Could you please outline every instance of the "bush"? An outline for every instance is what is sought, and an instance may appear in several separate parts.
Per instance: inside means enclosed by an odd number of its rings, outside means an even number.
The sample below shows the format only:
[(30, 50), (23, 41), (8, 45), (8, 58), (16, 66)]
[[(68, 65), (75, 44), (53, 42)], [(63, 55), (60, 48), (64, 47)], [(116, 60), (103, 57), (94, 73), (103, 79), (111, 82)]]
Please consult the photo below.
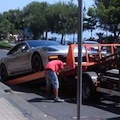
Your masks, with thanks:
[(10, 42), (5, 41), (0, 41), (0, 48), (9, 49), (13, 46), (9, 43)]

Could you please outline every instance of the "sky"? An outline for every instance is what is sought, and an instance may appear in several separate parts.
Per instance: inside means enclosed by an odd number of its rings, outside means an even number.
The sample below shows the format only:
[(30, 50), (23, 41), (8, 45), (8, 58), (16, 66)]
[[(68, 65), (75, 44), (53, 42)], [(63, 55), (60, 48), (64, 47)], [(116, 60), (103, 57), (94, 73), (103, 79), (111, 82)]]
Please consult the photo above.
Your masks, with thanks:
[[(60, 1), (62, 2), (65, 1), (63, 2), (67, 2), (70, 0), (0, 0), (0, 5), (1, 3), (0, 8), (0, 13), (5, 12), (3, 11), (7, 11), (11, 9), (19, 9), (17, 8), (21, 9), (27, 5), (28, 4), (34, 1), (42, 2), (45, 1), (48, 3), (53, 4)], [(93, 4), (94, 3), (93, 0), (89, 0), (89, 3), (88, 0), (83, 0), (83, 5), (87, 8)], [(74, 3), (77, 4), (78, 4), (78, 0), (74, 0)]]
[[(30, 3), (36, 1), (40, 2), (44, 2), (44, 1), (48, 3), (52, 4), (56, 3), (60, 1), (62, 2), (64, 2), (62, 1), (67, 2), (71, 0), (0, 0), (0, 13), (2, 13), (6, 11), (9, 11), (10, 9), (15, 10), (13, 9), (18, 9), (18, 7), (21, 11), (23, 8), (24, 7)], [(89, 0), (89, 3), (88, 0), (83, 0), (83, 8), (85, 5), (86, 9), (94, 4), (94, 0)], [(87, 31), (83, 33), (83, 38), (89, 38), (91, 35), (92, 34), (88, 31)], [(78, 0), (74, 0), (73, 2), (78, 5)], [(94, 37), (94, 34), (93, 35)]]

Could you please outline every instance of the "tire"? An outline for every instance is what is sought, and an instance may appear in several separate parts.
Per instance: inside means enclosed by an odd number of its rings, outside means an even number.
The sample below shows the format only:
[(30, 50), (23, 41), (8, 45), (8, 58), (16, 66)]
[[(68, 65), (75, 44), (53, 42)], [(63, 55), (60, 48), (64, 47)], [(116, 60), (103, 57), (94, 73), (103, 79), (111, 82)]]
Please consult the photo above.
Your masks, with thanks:
[(33, 72), (37, 72), (43, 70), (43, 66), (41, 58), (39, 55), (40, 54), (34, 54), (32, 58), (32, 68)]
[(93, 100), (96, 93), (95, 91), (95, 87), (92, 81), (89, 77), (85, 76), (84, 78), (83, 76), (82, 87), (82, 96), (83, 102), (92, 102), (92, 100)]
[(6, 65), (1, 65), (0, 68), (0, 72), (1, 80), (2, 82), (6, 82), (8, 79), (8, 75), (7, 70), (5, 66)]

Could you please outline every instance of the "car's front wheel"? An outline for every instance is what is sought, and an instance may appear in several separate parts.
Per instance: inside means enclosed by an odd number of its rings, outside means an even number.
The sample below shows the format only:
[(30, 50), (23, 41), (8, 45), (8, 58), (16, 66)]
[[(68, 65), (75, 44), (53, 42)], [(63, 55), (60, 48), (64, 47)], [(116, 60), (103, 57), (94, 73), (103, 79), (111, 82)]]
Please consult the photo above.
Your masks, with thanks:
[(42, 70), (43, 68), (42, 62), (41, 58), (39, 54), (34, 54), (32, 58), (32, 68), (33, 72), (37, 72)]
[(8, 80), (8, 75), (7, 70), (5, 66), (6, 65), (1, 65), (0, 67), (0, 71), (1, 81), (4, 82)]

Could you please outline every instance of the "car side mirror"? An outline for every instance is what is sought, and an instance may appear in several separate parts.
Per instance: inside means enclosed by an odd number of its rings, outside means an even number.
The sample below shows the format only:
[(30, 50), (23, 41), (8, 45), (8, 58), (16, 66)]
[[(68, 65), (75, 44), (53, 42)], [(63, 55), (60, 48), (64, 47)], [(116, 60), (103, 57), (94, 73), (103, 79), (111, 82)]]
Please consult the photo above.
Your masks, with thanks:
[(27, 47), (25, 46), (22, 47), (22, 52), (26, 52), (27, 51)]

